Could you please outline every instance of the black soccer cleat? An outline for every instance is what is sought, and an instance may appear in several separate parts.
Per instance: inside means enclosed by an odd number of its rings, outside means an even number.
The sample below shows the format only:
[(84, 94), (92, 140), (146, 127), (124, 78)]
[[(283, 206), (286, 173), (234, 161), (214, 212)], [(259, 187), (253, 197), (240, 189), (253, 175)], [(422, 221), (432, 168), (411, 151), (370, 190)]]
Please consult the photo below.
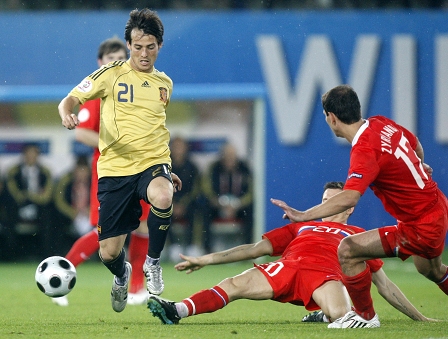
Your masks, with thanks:
[(302, 318), (302, 322), (325, 322), (324, 319), (324, 313), (321, 311), (315, 311), (311, 313), (310, 313)]
[(150, 311), (154, 317), (158, 317), (162, 322), (164, 324), (171, 325), (179, 323), (180, 317), (177, 312), (177, 310), (174, 302), (166, 300), (156, 296), (151, 296), (148, 300), (147, 306)]

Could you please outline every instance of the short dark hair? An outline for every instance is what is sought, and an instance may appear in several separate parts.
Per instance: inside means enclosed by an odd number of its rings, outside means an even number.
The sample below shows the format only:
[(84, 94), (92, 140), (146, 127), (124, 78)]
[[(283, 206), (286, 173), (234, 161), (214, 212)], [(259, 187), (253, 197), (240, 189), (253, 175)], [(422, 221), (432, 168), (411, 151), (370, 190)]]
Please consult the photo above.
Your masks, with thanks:
[(127, 47), (125, 43), (120, 39), (118, 37), (114, 36), (114, 37), (104, 40), (100, 45), (98, 49), (98, 53), (97, 55), (98, 59), (102, 59), (104, 55), (116, 52), (120, 50), (124, 50), (127, 57)]
[(344, 187), (345, 183), (340, 181), (333, 181), (331, 182), (327, 182), (324, 186), (324, 192), (328, 189), (341, 189), (341, 191)]
[(359, 100), (357, 95), (353, 88), (348, 85), (340, 85), (327, 92), (322, 96), (322, 105), (325, 112), (328, 115), (329, 112), (333, 113), (340, 121), (344, 123), (349, 125), (359, 121), (361, 118), (361, 108)]
[(161, 20), (156, 12), (146, 8), (141, 10), (135, 9), (130, 12), (130, 17), (125, 27), (124, 37), (127, 42), (131, 43), (132, 40), (131, 35), (132, 30), (135, 28), (144, 32), (144, 34), (156, 36), (155, 37), (159, 46), (163, 43), (164, 28)]

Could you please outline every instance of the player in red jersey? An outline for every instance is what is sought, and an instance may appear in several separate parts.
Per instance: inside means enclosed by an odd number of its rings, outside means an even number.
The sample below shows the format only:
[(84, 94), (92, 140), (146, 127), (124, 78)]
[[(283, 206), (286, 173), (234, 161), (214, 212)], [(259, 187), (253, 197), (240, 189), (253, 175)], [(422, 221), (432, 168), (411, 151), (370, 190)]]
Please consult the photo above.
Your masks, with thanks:
[[(234, 277), (225, 279), (211, 289), (201, 291), (176, 303), (152, 295), (148, 301), (148, 307), (154, 316), (159, 317), (164, 324), (174, 324), (184, 317), (212, 312), (222, 308), (232, 301), (239, 299), (264, 300), (270, 299), (280, 302), (287, 302), (302, 306), (309, 310), (321, 309), (329, 320), (339, 318), (350, 310), (350, 300), (340, 278), (342, 274), (337, 255), (337, 249), (340, 242), (345, 236), (365, 231), (359, 227), (346, 225), (347, 220), (354, 208), (349, 209), (331, 217), (324, 218), (321, 222), (292, 223), (265, 233), (262, 240), (254, 244), (241, 245), (221, 252), (212, 253), (199, 257), (180, 256), (185, 260), (174, 267), (180, 271), (186, 270), (190, 273), (207, 265), (227, 263), (257, 258), (265, 255), (282, 256), (278, 260), (260, 265), (254, 264), (254, 268), (248, 270)], [(406, 298), (395, 284), (390, 281), (382, 269), (383, 262), (379, 259), (368, 261), (369, 269), (373, 275), (373, 280), (382, 296), (393, 306), (414, 320), (427, 321), (431, 320), (422, 315)], [(323, 201), (341, 192), (343, 187), (341, 182), (326, 183), (324, 188)]]
[(343, 281), (354, 303), (354, 310), (348, 313), (341, 319), (330, 325), (331, 328), (351, 327), (357, 324), (369, 325), (372, 319), (376, 318), (370, 293), (371, 272), (365, 263), (366, 259), (396, 256), (405, 261), (411, 255), (418, 272), (437, 284), (444, 293), (448, 295), (448, 267), (441, 262), (448, 225), (448, 214), (447, 199), (432, 179), (432, 170), (424, 161), (423, 148), (416, 136), (406, 129), (387, 118), (378, 115), (367, 119), (361, 119), (361, 107), (356, 93), (350, 86), (342, 85), (334, 88), (322, 96), (322, 102), (327, 123), (336, 136), (345, 138), (352, 146), (348, 176), (344, 191), (325, 202), (302, 212), (292, 208), (282, 201), (273, 199), (273, 203), (282, 208), (285, 213), (284, 217), (296, 222), (317, 219), (334, 214), (356, 205), (364, 191), (370, 187), (389, 213), (397, 219), (397, 225), (384, 227), (345, 238), (341, 243), (338, 253), (343, 272)]
[[(93, 229), (78, 239), (73, 245), (66, 257), (76, 267), (82, 263), (99, 250), (98, 233), (96, 227), (98, 223), (99, 213), (99, 204), (97, 196), (98, 184), (97, 162), (100, 155), (98, 147), (100, 118), (100, 109), (101, 99), (97, 99), (88, 101), (80, 106), (78, 117), (80, 123), (75, 130), (75, 134), (76, 140), (93, 148), (90, 199), (90, 222)], [(142, 267), (146, 258), (146, 254), (148, 246), (148, 232), (146, 221), (151, 207), (146, 203), (141, 200), (142, 214), (140, 225), (138, 229), (131, 233), (129, 244), (128, 253), (129, 259), (133, 267)], [(113, 61), (127, 59), (127, 45), (118, 38), (110, 38), (101, 43), (98, 50), (97, 62), (99, 67)], [(148, 294), (144, 286), (144, 275), (142, 269), (132, 270), (128, 300), (128, 305), (145, 304)], [(68, 306), (68, 300), (66, 296), (58, 298), (52, 298), (53, 302), (61, 306)]]

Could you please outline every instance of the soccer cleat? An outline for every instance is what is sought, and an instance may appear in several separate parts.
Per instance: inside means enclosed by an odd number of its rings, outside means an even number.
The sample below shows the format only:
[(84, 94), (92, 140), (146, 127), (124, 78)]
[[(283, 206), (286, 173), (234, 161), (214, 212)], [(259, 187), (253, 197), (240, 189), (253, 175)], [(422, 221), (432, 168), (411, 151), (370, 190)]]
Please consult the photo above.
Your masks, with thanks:
[(144, 289), (136, 293), (128, 293), (128, 305), (141, 305), (146, 304), (149, 297), (149, 296), (148, 292)]
[(128, 293), (128, 287), (130, 276), (132, 271), (132, 267), (130, 263), (126, 261), (125, 266), (126, 269), (125, 274), (126, 278), (126, 282), (123, 286), (116, 284), (116, 279), (115, 275), (114, 278), (111, 293), (111, 299), (112, 307), (115, 312), (122, 312), (125, 308), (127, 303)]
[(51, 298), (52, 302), (57, 305), (65, 307), (69, 305), (68, 299), (67, 296), (63, 296), (59, 297)]
[(380, 323), (377, 313), (371, 320), (367, 320), (363, 318), (354, 311), (350, 311), (342, 317), (337, 319), (333, 322), (328, 325), (328, 328), (375, 328), (380, 327)]
[(156, 296), (150, 296), (148, 300), (147, 306), (151, 312), (154, 317), (157, 317), (161, 320), (163, 324), (173, 325), (174, 324), (178, 324), (180, 319), (181, 319), (178, 313), (174, 302), (166, 300)]
[(146, 277), (147, 283), (147, 289), (150, 294), (159, 295), (163, 292), (164, 288), (164, 284), (162, 276), (162, 267), (159, 265), (149, 265), (145, 262), (143, 266), (143, 270)]
[(311, 313), (310, 313), (302, 318), (302, 322), (327, 322), (329, 321), (325, 321), (323, 311), (315, 311)]

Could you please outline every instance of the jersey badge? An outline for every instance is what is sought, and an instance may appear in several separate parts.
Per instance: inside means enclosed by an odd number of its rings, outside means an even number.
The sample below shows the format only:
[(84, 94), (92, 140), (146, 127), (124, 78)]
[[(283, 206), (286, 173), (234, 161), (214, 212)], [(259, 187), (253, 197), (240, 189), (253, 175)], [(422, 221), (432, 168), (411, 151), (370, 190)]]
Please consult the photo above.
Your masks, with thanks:
[(353, 172), (353, 173), (350, 174), (347, 179), (348, 180), (354, 177), (355, 178), (362, 179), (363, 177), (363, 175), (358, 173)]
[(167, 89), (162, 87), (159, 87), (160, 96), (160, 100), (165, 103), (167, 103)]
[(93, 86), (92, 82), (88, 79), (84, 79), (77, 87), (78, 90), (85, 93), (89, 92), (92, 88)]

